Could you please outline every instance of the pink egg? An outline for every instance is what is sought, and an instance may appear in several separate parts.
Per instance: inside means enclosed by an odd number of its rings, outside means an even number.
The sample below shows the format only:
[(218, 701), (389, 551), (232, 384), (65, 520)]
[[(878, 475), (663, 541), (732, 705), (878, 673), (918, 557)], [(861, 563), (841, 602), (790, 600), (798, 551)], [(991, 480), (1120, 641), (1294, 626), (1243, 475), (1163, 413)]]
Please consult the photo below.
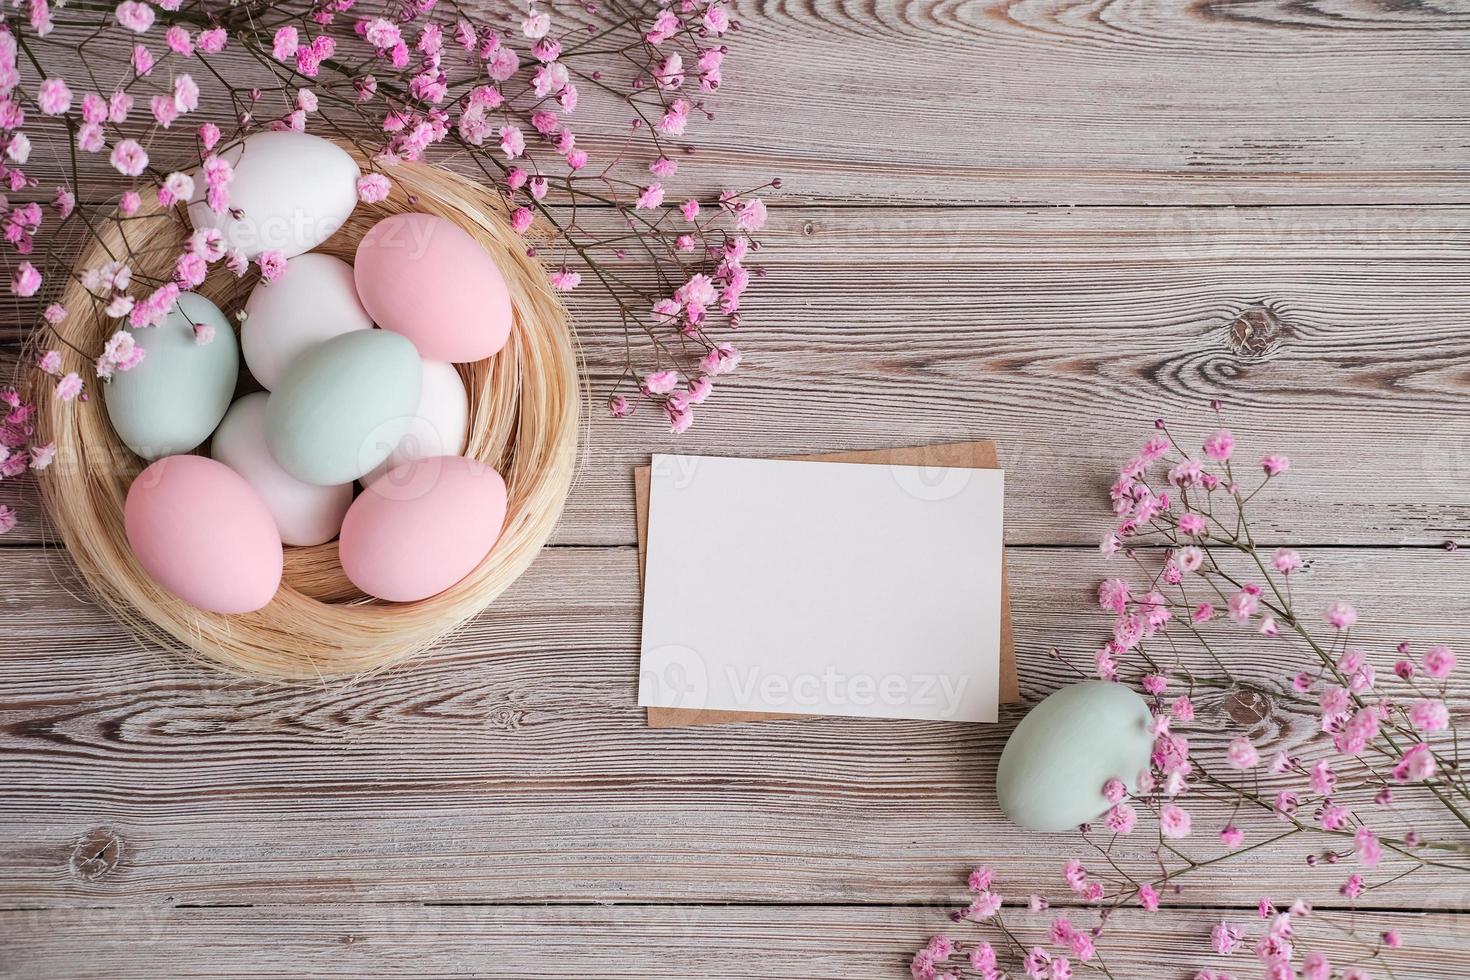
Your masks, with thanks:
[(418, 212), (390, 216), (374, 225), (359, 243), (354, 264), (355, 285), (362, 305), (379, 326), (410, 338), (422, 358), (459, 363), (478, 361), (496, 354), (506, 343), (512, 324), (512, 306), (505, 280), (492, 258), (467, 232), (448, 220)]
[(343, 521), (339, 545), (340, 562), (349, 580), (365, 593), (380, 599), (403, 602), (427, 598), (448, 589), (474, 570), (494, 546), (502, 530), (506, 509), (506, 487), (499, 473), (479, 461), (456, 456), (435, 456), (403, 463), (378, 478), (356, 498)]
[(264, 501), (245, 479), (223, 464), (202, 456), (176, 455), (154, 461), (135, 478), (128, 491), (124, 513), (127, 538), (138, 561), (160, 586), (192, 605), (215, 613), (233, 614), (254, 611), (269, 603), (280, 585), (283, 565), (282, 544), (274, 521)]

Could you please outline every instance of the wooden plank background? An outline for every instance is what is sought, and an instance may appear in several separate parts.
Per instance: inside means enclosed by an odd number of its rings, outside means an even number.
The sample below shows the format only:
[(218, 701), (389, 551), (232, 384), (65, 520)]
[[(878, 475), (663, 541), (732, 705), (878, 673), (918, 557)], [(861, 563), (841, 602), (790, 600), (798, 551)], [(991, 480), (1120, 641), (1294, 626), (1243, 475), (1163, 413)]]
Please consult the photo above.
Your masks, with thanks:
[[(510, 593), (448, 645), (409, 668), (353, 685), (269, 686), (228, 679), (140, 645), (89, 604), (39, 519), (33, 487), (7, 480), (0, 491), (30, 522), (0, 544), (0, 975), (21, 977), (306, 976), (901, 977), (976, 862), (996, 864), (1009, 895), (1056, 889), (1064, 850), (1009, 826), (993, 805), (993, 768), (1016, 710), (994, 728), (814, 720), (684, 731), (648, 731), (634, 705), (639, 621), (630, 468), (665, 448), (753, 455), (996, 438), (1008, 469), (1007, 533), (1023, 694), (1031, 704), (1068, 678), (1051, 649), (1086, 655), (1106, 626), (1089, 605), (1110, 470), (1160, 416), (1195, 419), (1214, 396), (1252, 448), (1284, 451), (1298, 463), (1263, 525), (1267, 539), (1310, 549), (1303, 585), (1315, 599), (1355, 596), (1374, 644), (1445, 642), (1470, 651), (1470, 558), (1441, 546), (1470, 536), (1470, 5), (1337, 0), (838, 3), (742, 1), (725, 95), (683, 172), (705, 191), (784, 178), (741, 344), (749, 356), (687, 436), (673, 438), (652, 420), (592, 420), (577, 486), (554, 544)], [(1118, 977), (1188, 977), (1210, 962), (1203, 939), (1221, 917), (1246, 920), (1257, 897), (1294, 898), (1305, 853), (1287, 850), (1199, 875), (1166, 915), (1125, 915), (1113, 927)], [(1400, 977), (1470, 976), (1466, 884), (1436, 870), (1373, 894), (1371, 911), (1323, 902), (1319, 928), (1373, 934), (1393, 924), (1424, 951)], [(1204, 700), (1206, 718), (1260, 717), (1252, 733), (1272, 750), (1310, 738), (1311, 720), (1286, 699), (1250, 706), (1222, 693)], [(598, 398), (618, 368), (619, 326), (588, 292), (575, 305), (591, 393)], [(1276, 649), (1253, 637), (1231, 652), (1244, 676), (1268, 683), (1283, 673)], [(1435, 814), (1408, 814), (1420, 830), (1451, 832)], [(1463, 723), (1470, 701), (1462, 679), (1452, 706)], [(13, 342), (29, 324), (14, 316), (0, 330)]]

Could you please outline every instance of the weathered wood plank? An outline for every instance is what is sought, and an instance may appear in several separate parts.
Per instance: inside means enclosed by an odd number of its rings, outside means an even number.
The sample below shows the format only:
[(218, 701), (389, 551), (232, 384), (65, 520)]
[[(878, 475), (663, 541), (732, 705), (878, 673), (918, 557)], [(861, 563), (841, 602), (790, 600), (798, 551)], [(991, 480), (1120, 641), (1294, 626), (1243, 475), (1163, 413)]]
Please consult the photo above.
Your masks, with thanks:
[[(770, 274), (751, 292), (746, 325), (735, 339), (750, 352), (739, 373), (721, 384), (690, 433), (673, 438), (661, 421), (644, 416), (613, 423), (594, 404), (582, 469), (556, 542), (572, 544), (632, 544), (631, 469), (659, 450), (758, 455), (994, 438), (1010, 473), (1006, 539), (1012, 543), (1071, 544), (1096, 541), (1108, 522), (1103, 487), (1159, 415), (1206, 428), (1205, 402), (1219, 396), (1250, 451), (1282, 450), (1298, 463), (1259, 514), (1266, 539), (1351, 544), (1435, 543), (1466, 536), (1470, 519), (1470, 216), (1468, 208), (1110, 209), (795, 209), (776, 211), (766, 252)], [(592, 394), (604, 398), (621, 362), (622, 328), (592, 291), (574, 295)], [(34, 541), (40, 525), (30, 522), (9, 540)]]
[(1371, 2), (1297, 4), (1276, 0), (1241, 3), (925, 3), (852, 5), (831, 0), (740, 3), (744, 27), (727, 74), (730, 93), (695, 159), (704, 167), (742, 174), (748, 183), (780, 173), (791, 190), (816, 198), (1059, 203), (1315, 203), (1465, 202), (1470, 188), (1470, 155), (1463, 141), (1444, 140), (1444, 106), (1465, 104), (1468, 83), (1460, 67), (1470, 39), (1470, 12), (1461, 6), (1388, 6)]
[[(0, 906), (379, 901), (756, 901), (927, 902), (973, 862), (992, 861), (1014, 895), (1056, 888), (1067, 845), (1010, 827), (993, 803), (993, 770), (1016, 709), (999, 726), (819, 719), (688, 730), (649, 730), (635, 704), (639, 607), (632, 549), (549, 549), (517, 586), (444, 649), (403, 670), (350, 685), (281, 687), (231, 680), (140, 648), (70, 588), (54, 555), (13, 548), (0, 571)], [(1470, 552), (1334, 550), (1314, 554), (1298, 593), (1320, 601), (1355, 592), (1365, 621), (1357, 638), (1369, 650), (1442, 642), (1470, 650)], [(1054, 647), (1088, 658), (1108, 624), (1088, 611), (1094, 580), (1112, 567), (1090, 551), (1023, 548), (1009, 554), (1023, 695), (1031, 702), (1075, 676), (1048, 653)], [(1305, 848), (1283, 848), (1198, 872), (1179, 902), (1244, 903), (1301, 888)], [(1431, 868), (1372, 895), (1384, 907), (1461, 908), (1464, 877)], [(1279, 643), (1246, 632), (1227, 644), (1233, 670), (1262, 684), (1280, 685), (1294, 668)], [(1251, 730), (1264, 752), (1301, 748), (1316, 730), (1311, 713), (1278, 697)], [(1199, 743), (1220, 750), (1231, 713), (1254, 718), (1252, 705), (1218, 692), (1203, 694)], [(1445, 819), (1405, 804), (1400, 817), (1425, 835), (1459, 838)], [(1196, 824), (1209, 835), (1226, 817), (1199, 801)], [(1332, 905), (1338, 878), (1326, 867), (1313, 897)], [(1470, 680), (1460, 678), (1452, 691), (1457, 715), (1470, 703)], [(1130, 841), (1118, 852), (1143, 861), (1144, 840)], [(1278, 823), (1245, 824), (1261, 840)], [(1185, 664), (1209, 674), (1200, 657)]]
[[(1076, 204), (1470, 203), (1470, 153), (1462, 134), (1470, 81), (1463, 69), (1470, 46), (1470, 12), (1461, 3), (1388, 4), (1367, 0), (1303, 3), (1275, 0), (1236, 3), (1014, 2), (849, 4), (835, 0), (740, 0), (732, 5), (743, 29), (732, 37), (724, 91), (710, 101), (716, 119), (690, 126), (696, 152), (682, 159), (684, 179), (702, 191), (751, 186), (782, 175), (788, 192), (807, 200)], [(597, 159), (612, 159), (626, 142), (628, 111), (607, 104), (589, 86), (571, 124)], [(66, 157), (39, 143), (28, 170), (49, 184), (65, 172)], [(252, 65), (243, 54), (229, 49), (213, 62), (241, 86), (252, 84)], [(41, 53), (60, 75), (75, 65), (62, 32)], [(92, 173), (106, 174), (104, 158), (85, 159)]]
[[(0, 912), (6, 943), (0, 950), (0, 969), (13, 980), (145, 980), (228, 976), (237, 980), (385, 977), (529, 977), (550, 975), (583, 978), (790, 980), (906, 977), (913, 953), (941, 931), (967, 945), (982, 937), (999, 943), (999, 933), (949, 924), (938, 908), (761, 906), (459, 907), (394, 905), (328, 905), (304, 911), (296, 907), (92, 909)], [(1451, 914), (1344, 913), (1319, 910), (1298, 926), (1298, 950), (1323, 952), (1339, 966), (1363, 965), (1379, 976), (1386, 964), (1400, 980), (1456, 980), (1470, 974), (1470, 918)], [(1204, 967), (1248, 976), (1256, 963), (1247, 949), (1225, 958), (1210, 952), (1208, 935), (1219, 914), (1184, 911), (1125, 911), (1115, 917), (1101, 943), (1107, 966), (1118, 979), (1188, 980)], [(1022, 936), (1042, 944), (1052, 916), (1006, 911)], [(1380, 932), (1398, 930), (1405, 945), (1381, 961), (1367, 955)], [(1260, 934), (1259, 922), (1233, 915), (1230, 921)]]

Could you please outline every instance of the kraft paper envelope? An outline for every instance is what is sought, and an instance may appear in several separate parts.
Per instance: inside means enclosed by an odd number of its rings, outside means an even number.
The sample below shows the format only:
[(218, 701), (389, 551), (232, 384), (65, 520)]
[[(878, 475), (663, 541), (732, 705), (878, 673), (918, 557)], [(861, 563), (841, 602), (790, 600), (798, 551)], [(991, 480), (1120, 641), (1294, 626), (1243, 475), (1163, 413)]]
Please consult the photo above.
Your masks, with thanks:
[[(988, 440), (882, 450), (855, 451), (782, 457), (798, 460), (982, 469), (999, 469), (995, 445)], [(646, 709), (649, 727), (679, 727), (802, 717), (801, 715), (761, 712), (655, 707)], [(1019, 702), (1019, 696), (1008, 588), (1002, 567), (1000, 621), (999, 695), (1000, 703)], [(645, 565), (651, 473), (649, 465), (634, 470), (635, 499), (641, 581)]]

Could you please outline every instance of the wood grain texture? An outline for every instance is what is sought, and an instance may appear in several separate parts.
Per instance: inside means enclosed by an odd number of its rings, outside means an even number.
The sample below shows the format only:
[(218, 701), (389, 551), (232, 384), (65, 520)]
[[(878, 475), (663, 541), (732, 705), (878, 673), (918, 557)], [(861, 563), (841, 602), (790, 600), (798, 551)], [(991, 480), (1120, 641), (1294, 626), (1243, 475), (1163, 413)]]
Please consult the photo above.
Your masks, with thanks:
[[(814, 719), (703, 729), (650, 730), (635, 703), (639, 610), (636, 555), (632, 549), (549, 549), (515, 588), (447, 647), (409, 668), (354, 685), (292, 688), (233, 681), (139, 648), (84, 600), (70, 597), (56, 556), (13, 549), (0, 564), (0, 595), (11, 614), (0, 619), (0, 907), (378, 901), (929, 902), (946, 895), (973, 862), (995, 863), (1010, 895), (1057, 889), (1064, 854), (1058, 839), (1021, 832), (1004, 821), (993, 800), (993, 773), (1005, 736), (1025, 706), (1005, 710), (1000, 726)], [(1334, 549), (1316, 553), (1298, 588), (1320, 603), (1352, 584), (1376, 583), (1361, 599), (1364, 647), (1385, 651), (1400, 640), (1470, 648), (1470, 551)], [(1022, 548), (1009, 553), (1022, 695), (1030, 703), (1075, 676), (1049, 653), (1055, 647), (1089, 659), (1108, 622), (1089, 608), (1095, 579), (1111, 566), (1091, 551)], [(1260, 700), (1215, 690), (1202, 693), (1198, 742), (1217, 752), (1230, 717), (1248, 726), (1263, 752), (1307, 750), (1316, 728), (1311, 712), (1281, 696)], [(1307, 848), (1283, 847), (1197, 873), (1178, 902), (1250, 905), (1262, 892), (1301, 890)], [(1372, 895), (1381, 908), (1470, 908), (1463, 877), (1431, 868)], [(1277, 643), (1243, 632), (1227, 644), (1233, 670), (1278, 692), (1294, 668)], [(1398, 818), (1428, 835), (1460, 839), (1443, 818), (1405, 804)], [(1325, 867), (1314, 894), (1328, 906), (1341, 872)], [(1195, 819), (1206, 833), (1227, 817), (1201, 803)], [(1462, 678), (1451, 692), (1457, 716), (1464, 713), (1470, 681)], [(1144, 840), (1129, 840), (1118, 853), (1143, 861)], [(1261, 840), (1279, 824), (1254, 820), (1244, 825)]]
[[(996, 932), (949, 924), (940, 908), (833, 908), (772, 905), (753, 907), (461, 907), (390, 905), (329, 905), (303, 912), (296, 907), (103, 909), (0, 913), (0, 930), (8, 939), (0, 952), (0, 970), (11, 980), (64, 976), (74, 980), (145, 980), (226, 976), (235, 980), (303, 980), (309, 978), (425, 978), (471, 976), (516, 979), (545, 976), (619, 980), (816, 980), (907, 976), (913, 952), (942, 931), (967, 944)], [(1470, 974), (1470, 916), (1317, 912), (1299, 929), (1298, 948), (1323, 951), (1338, 965), (1365, 965), (1378, 976), (1385, 961), (1400, 980), (1456, 980)], [(1107, 964), (1119, 979), (1190, 980), (1201, 967), (1246, 971), (1250, 952), (1221, 958), (1208, 950), (1208, 932), (1219, 917), (1203, 912), (1123, 912), (1114, 919), (1101, 944)], [(1368, 960), (1364, 947), (1389, 927), (1400, 931), (1406, 946), (1384, 961)], [(1008, 909), (1007, 917), (1026, 938), (1040, 939), (1052, 918)], [(1259, 925), (1240, 915), (1231, 920), (1255, 932)]]
[[(1470, 203), (1470, 144), (1466, 141), (1470, 12), (1461, 2), (1386, 3), (1375, 0), (1246, 0), (1242, 2), (1157, 2), (1150, 0), (933, 0), (739, 0), (731, 5), (741, 25), (724, 71), (725, 91), (709, 102), (715, 118), (690, 125), (698, 149), (681, 160), (685, 182), (702, 191), (757, 185), (780, 175), (789, 195), (804, 201), (1084, 204)], [(585, 85), (583, 104), (572, 120), (580, 141), (599, 160), (612, 159), (626, 143), (628, 114)], [(242, 53), (230, 48), (210, 62), (243, 87), (269, 79)], [(54, 73), (76, 75), (74, 40), (60, 30), (41, 51)], [(27, 171), (48, 186), (67, 172), (65, 156), (39, 143)], [(87, 174), (107, 178), (105, 158), (83, 157)], [(88, 50), (94, 66), (107, 51), (100, 42)]]
[(1462, 137), (1469, 84), (1461, 66), (1470, 40), (1470, 10), (1459, 4), (1396, 4), (1335, 0), (1162, 3), (1139, 0), (995, 0), (907, 3), (836, 0), (760, 0), (736, 5), (745, 28), (726, 74), (732, 98), (722, 102), (694, 160), (735, 184), (782, 174), (790, 191), (814, 199), (1068, 204), (1465, 203), (1470, 189), (1470, 149)]
[[(745, 326), (734, 339), (749, 353), (738, 373), (720, 384), (691, 432), (674, 438), (662, 421), (645, 415), (614, 423), (594, 402), (577, 483), (555, 542), (567, 544), (633, 544), (632, 469), (659, 451), (759, 455), (995, 439), (1008, 474), (1007, 541), (1032, 544), (1092, 544), (1108, 525), (1105, 489), (1114, 468), (1148, 435), (1155, 417), (1169, 417), (1192, 442), (1208, 431), (1207, 401), (1225, 399), (1228, 423), (1247, 441), (1241, 453), (1285, 452), (1297, 465), (1256, 518), (1266, 540), (1314, 543), (1436, 544), (1470, 535), (1470, 208), (1112, 209), (791, 209), (774, 212), (764, 278), (751, 291)], [(573, 294), (593, 401), (604, 399), (621, 365), (623, 330), (594, 292)], [(25, 488), (0, 483), (0, 499), (38, 513)], [(42, 527), (29, 519), (10, 541), (35, 542)]]
[[(921, 0), (734, 0), (741, 25), (714, 120), (697, 120), (680, 180), (699, 193), (784, 178), (740, 343), (748, 357), (686, 437), (669, 437), (656, 420), (592, 421), (584, 462), (556, 543), (509, 595), (448, 644), (413, 667), (344, 687), (273, 687), (232, 680), (140, 647), (87, 602), (57, 553), (29, 547), (47, 536), (26, 481), (0, 481), (0, 500), (26, 512), (0, 559), (0, 910), (0, 973), (8, 977), (311, 976), (901, 977), (974, 862), (994, 862), (1010, 895), (1057, 890), (1063, 847), (1008, 826), (993, 804), (993, 770), (1015, 709), (995, 728), (814, 719), (712, 729), (649, 731), (634, 703), (639, 620), (630, 471), (658, 450), (760, 455), (996, 439), (1008, 470), (1010, 559), (1023, 696), (1032, 702), (1072, 677), (1050, 649), (1087, 655), (1105, 628), (1089, 597), (1103, 566), (1089, 545), (1105, 526), (1108, 473), (1160, 416), (1192, 420), (1216, 396), (1252, 452), (1281, 450), (1297, 462), (1260, 527), (1271, 542), (1358, 545), (1316, 552), (1302, 582), (1315, 598), (1357, 597), (1367, 646), (1470, 644), (1470, 552), (1361, 547), (1470, 540), (1470, 6), (1369, 0)], [(1248, 974), (1242, 962), (1201, 959), (1205, 933), (1223, 915), (1244, 920), (1258, 895), (1335, 894), (1335, 880), (1307, 879), (1302, 847), (1198, 873), (1174, 901), (1217, 908), (1122, 915), (1114, 926), (1117, 976), (1185, 980), (1202, 964)], [(1457, 876), (1428, 870), (1370, 895), (1381, 909), (1435, 909), (1430, 915), (1318, 910), (1323, 935), (1401, 928), (1414, 950), (1398, 978), (1470, 977), (1470, 891)], [(1203, 695), (1200, 742), (1215, 752), (1228, 717), (1268, 749), (1308, 747), (1314, 726), (1290, 699), (1217, 691)], [(620, 362), (621, 329), (591, 292), (574, 296), (593, 399), (601, 399)], [(1278, 691), (1292, 664), (1254, 634), (1228, 647), (1239, 676)], [(617, 152), (625, 133), (585, 92), (578, 143), (605, 158)], [(66, 172), (53, 148), (38, 143), (28, 169), (47, 188)], [(90, 201), (118, 189), (99, 157), (77, 191)], [(35, 314), (5, 298), (0, 336), (14, 342)], [(1402, 824), (1436, 836), (1457, 833), (1438, 816), (1406, 806)], [(1470, 710), (1464, 679), (1450, 692), (1457, 717)]]

